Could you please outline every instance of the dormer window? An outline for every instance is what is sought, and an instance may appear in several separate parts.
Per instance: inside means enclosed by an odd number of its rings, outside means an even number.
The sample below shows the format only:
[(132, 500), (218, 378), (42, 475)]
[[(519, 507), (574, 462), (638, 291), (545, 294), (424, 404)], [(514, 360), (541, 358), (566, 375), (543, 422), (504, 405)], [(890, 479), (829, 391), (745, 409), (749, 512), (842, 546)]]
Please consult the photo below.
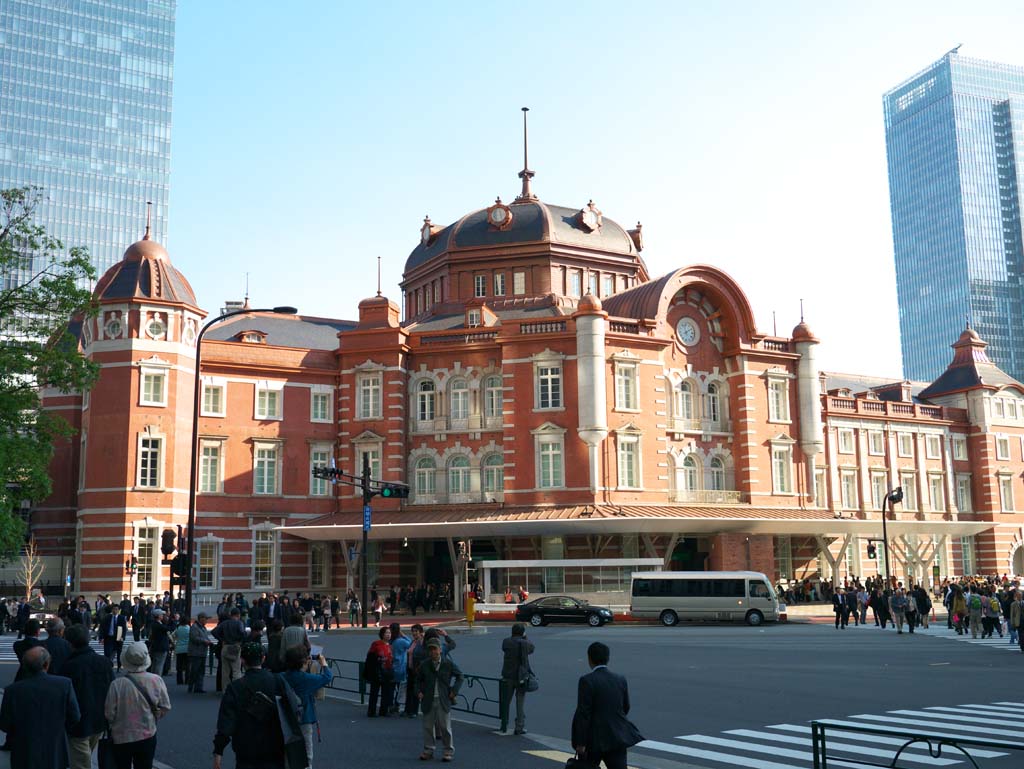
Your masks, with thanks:
[(481, 309), (471, 309), (467, 311), (467, 317), (466, 324), (468, 328), (475, 328), (482, 325), (481, 314)]
[(236, 340), (243, 343), (254, 344), (266, 344), (266, 333), (258, 330), (247, 330), (236, 335)]

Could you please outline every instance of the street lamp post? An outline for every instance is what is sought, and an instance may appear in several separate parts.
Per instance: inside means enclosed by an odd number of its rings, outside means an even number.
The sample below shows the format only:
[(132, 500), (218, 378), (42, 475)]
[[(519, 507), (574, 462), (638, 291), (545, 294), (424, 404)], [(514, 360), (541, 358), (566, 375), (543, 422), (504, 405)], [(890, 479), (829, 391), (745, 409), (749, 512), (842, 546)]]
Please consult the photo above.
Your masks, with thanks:
[(894, 504), (902, 502), (903, 498), (903, 492), (902, 487), (897, 487), (889, 490), (883, 499), (882, 519), (883, 529), (883, 541), (885, 562), (886, 578), (886, 591), (891, 591), (891, 572), (889, 542), (887, 534), (887, 519), (886, 506), (892, 512)]
[(200, 369), (202, 340), (205, 334), (212, 326), (225, 319), (239, 315), (257, 313), (270, 313), (293, 315), (297, 313), (297, 308), (288, 306), (278, 306), (273, 308), (251, 309), (245, 308), (225, 313), (207, 322), (201, 329), (196, 337), (195, 360), (195, 372), (190, 463), (189, 501), (187, 531), (185, 583), (185, 616), (192, 618), (192, 580), (194, 551), (198, 462), (198, 442), (199, 430), (198, 423), (201, 401), (201, 374)]

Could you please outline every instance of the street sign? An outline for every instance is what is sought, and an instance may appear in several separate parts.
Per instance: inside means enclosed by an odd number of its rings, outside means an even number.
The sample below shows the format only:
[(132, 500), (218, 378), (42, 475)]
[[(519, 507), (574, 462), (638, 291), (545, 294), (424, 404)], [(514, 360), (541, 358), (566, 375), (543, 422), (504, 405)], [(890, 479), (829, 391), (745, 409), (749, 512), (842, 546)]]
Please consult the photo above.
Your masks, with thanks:
[(371, 523), (372, 509), (370, 505), (364, 505), (363, 512), (363, 532), (369, 532), (371, 528)]

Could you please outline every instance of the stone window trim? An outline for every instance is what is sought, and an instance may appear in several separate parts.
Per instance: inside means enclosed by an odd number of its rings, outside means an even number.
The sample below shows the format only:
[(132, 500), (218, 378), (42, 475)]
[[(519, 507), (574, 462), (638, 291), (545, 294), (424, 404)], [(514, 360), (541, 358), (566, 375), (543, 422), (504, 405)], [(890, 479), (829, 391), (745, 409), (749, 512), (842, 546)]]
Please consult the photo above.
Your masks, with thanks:
[[(224, 446), (229, 436), (200, 434), (198, 440), (197, 494), (210, 495), (223, 494), (225, 455)], [(217, 491), (206, 491), (202, 490), (204, 448), (215, 448), (219, 450), (218, 465)]]
[[(536, 489), (554, 489), (565, 488), (566, 484), (565, 469), (565, 436), (567, 432), (566, 428), (561, 427), (550, 422), (545, 423), (530, 431), (534, 439), (534, 446)], [(561, 474), (560, 483), (549, 486), (542, 486), (542, 463), (541, 448), (542, 444), (557, 444), (561, 455)]]
[(964, 461), (968, 460), (967, 442), (966, 436), (958, 435), (954, 435), (952, 438), (952, 449), (953, 459), (959, 461)]
[[(269, 520), (258, 524), (250, 524), (249, 528), (251, 532), (250, 539), (252, 550), (252, 568), (250, 574), (250, 584), (254, 590), (274, 589), (280, 582), (280, 535), (277, 529), (277, 525)], [(256, 578), (256, 571), (258, 566), (256, 554), (258, 541), (257, 534), (269, 532), (273, 535), (269, 541), (271, 545), (273, 553), (271, 560), (271, 578), (266, 582), (258, 582)]]
[[(166, 434), (157, 432), (151, 424), (137, 434), (136, 469), (134, 491), (155, 492), (164, 491), (165, 481), (165, 464)], [(155, 451), (157, 460), (155, 485), (142, 484), (143, 465), (143, 441), (156, 441)], [(153, 451), (152, 445), (146, 450)]]
[[(640, 359), (631, 356), (621, 355), (616, 355), (611, 357), (613, 362), (614, 400), (614, 410), (620, 412), (641, 413), (640, 403), (639, 382)], [(619, 384), (621, 375), (624, 381), (628, 376), (628, 391), (621, 391)]]
[(152, 572), (152, 583), (143, 587), (138, 584), (139, 571), (132, 578), (132, 593), (147, 592), (162, 593), (162, 566), (160, 562), (161, 556), (159, 552), (160, 538), (164, 528), (171, 528), (170, 523), (148, 516), (132, 522), (132, 544), (131, 553), (137, 557), (142, 537), (141, 531), (149, 529), (155, 531), (155, 536), (147, 540), (152, 548), (153, 557)]
[(1000, 461), (1010, 461), (1010, 443), (1008, 434), (998, 433), (994, 435), (995, 441), (995, 447), (996, 459)]
[[(768, 422), (775, 424), (792, 424), (790, 400), (791, 396), (790, 380), (795, 379), (795, 375), (781, 369), (769, 369), (762, 374), (767, 392), (768, 402)], [(781, 398), (777, 407), (773, 405), (775, 391), (780, 391)]]
[(881, 430), (869, 430), (867, 436), (868, 450), (868, 454), (872, 456), (885, 456), (885, 433)]
[[(221, 579), (223, 568), (224, 546), (226, 540), (209, 533), (201, 537), (197, 537), (195, 541), (195, 558), (193, 578), (196, 584), (196, 593), (211, 592), (209, 593), (221, 592)], [(215, 560), (213, 570), (213, 584), (209, 586), (202, 586), (199, 578), (201, 566), (201, 554), (203, 545), (212, 545), (215, 549)]]
[[(332, 385), (316, 384), (311, 387), (310, 394), (310, 421), (313, 423), (333, 423), (333, 418), (335, 389)], [(321, 404), (326, 397), (326, 416), (318, 416), (317, 409), (318, 398)]]
[(837, 453), (844, 454), (852, 455), (856, 453), (856, 448), (855, 431), (851, 428), (838, 428), (836, 433), (837, 437)]
[[(166, 407), (169, 381), (170, 364), (157, 363), (148, 361), (139, 365), (139, 398), (138, 405), (145, 406)], [(146, 384), (147, 378), (160, 377), (160, 392), (155, 398), (146, 396)]]
[[(260, 380), (254, 383), (254, 402), (253, 409), (254, 419), (258, 421), (281, 421), (283, 417), (283, 405), (285, 384), (284, 380)], [(261, 393), (268, 393), (266, 405), (261, 411), (260, 400)], [(273, 410), (270, 410), (270, 393), (277, 393)]]
[[(643, 490), (643, 465), (642, 448), (644, 431), (631, 423), (613, 431), (617, 447), (616, 448), (617, 490)], [(631, 444), (634, 448), (634, 466), (632, 470), (636, 482), (632, 485), (623, 484), (620, 476), (622, 449), (623, 444)]]
[[(794, 475), (793, 470), (793, 448), (797, 441), (789, 436), (781, 433), (769, 440), (772, 483), (772, 494), (779, 496), (796, 496), (795, 486), (793, 482)], [(785, 452), (788, 462), (784, 476), (777, 475), (775, 466), (776, 452)]]
[[(285, 438), (265, 438), (261, 437), (248, 439), (251, 445), (252, 456), (253, 496), (281, 496), (282, 490), (284, 448)], [(260, 493), (256, 492), (256, 479), (258, 456), (259, 450), (275, 450), (275, 490)]]
[[(200, 404), (200, 416), (209, 417), (222, 417), (226, 416), (226, 403), (227, 379), (223, 377), (207, 376), (202, 376)], [(219, 410), (208, 408), (207, 393), (208, 388), (211, 390), (220, 390)]]
[[(565, 376), (564, 355), (547, 349), (531, 357), (533, 365), (534, 395), (533, 412), (558, 412), (565, 411)], [(541, 369), (557, 369), (558, 391), (557, 404), (541, 406), (542, 387), (541, 380)]]
[(914, 456), (914, 434), (906, 431), (896, 431), (897, 456), (905, 458), (910, 458)]

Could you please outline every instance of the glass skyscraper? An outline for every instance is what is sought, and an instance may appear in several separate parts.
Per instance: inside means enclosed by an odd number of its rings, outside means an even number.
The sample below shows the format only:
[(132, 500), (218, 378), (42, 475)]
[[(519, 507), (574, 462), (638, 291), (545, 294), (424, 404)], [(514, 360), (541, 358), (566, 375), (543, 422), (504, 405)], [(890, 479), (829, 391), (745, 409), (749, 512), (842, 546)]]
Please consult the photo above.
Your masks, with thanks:
[(929, 381), (943, 372), (951, 359), (950, 344), (957, 339), (967, 320), (990, 345), (987, 353), (1000, 368), (1024, 382), (1024, 256), (1022, 252), (1020, 185), (1024, 171), (1024, 68), (968, 58), (953, 51), (884, 95), (884, 111), (904, 376)]
[[(120, 259), (126, 246), (143, 235), (147, 201), (152, 201), (153, 239), (166, 241), (169, 195), (172, 83), (176, 0), (0, 0), (0, 189), (36, 185), (44, 196), (34, 219), (68, 246), (87, 246), (100, 274)], [(6, 283), (22, 282), (26, 274), (2, 276)], [(33, 272), (46, 266), (36, 263)]]

